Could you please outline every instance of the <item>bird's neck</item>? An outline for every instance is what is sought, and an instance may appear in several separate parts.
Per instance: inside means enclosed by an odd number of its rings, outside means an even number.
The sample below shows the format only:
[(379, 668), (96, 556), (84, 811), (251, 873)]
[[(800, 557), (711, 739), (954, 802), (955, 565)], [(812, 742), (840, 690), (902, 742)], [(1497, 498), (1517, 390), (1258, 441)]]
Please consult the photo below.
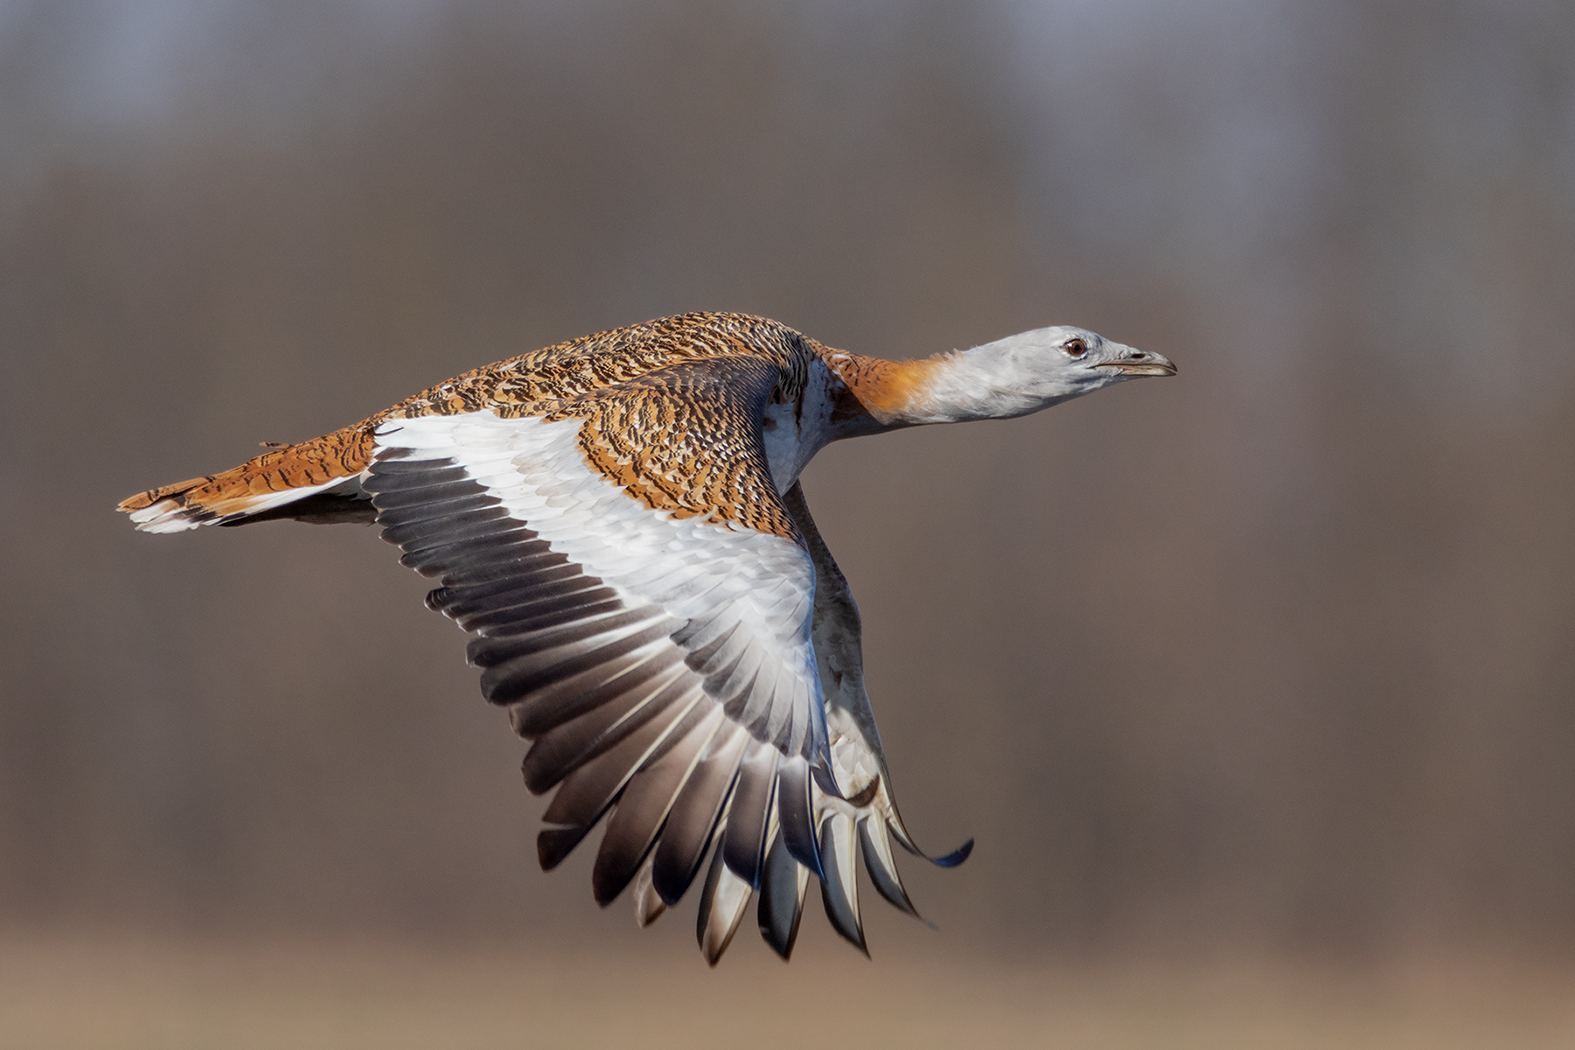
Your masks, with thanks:
[(995, 357), (979, 350), (952, 352), (911, 361), (891, 361), (827, 349), (823, 358), (844, 387), (838, 399), (836, 417), (840, 423), (838, 437), (874, 433), (920, 425), (1018, 416), (1045, 407), (1042, 399), (1013, 392), (1002, 380)]

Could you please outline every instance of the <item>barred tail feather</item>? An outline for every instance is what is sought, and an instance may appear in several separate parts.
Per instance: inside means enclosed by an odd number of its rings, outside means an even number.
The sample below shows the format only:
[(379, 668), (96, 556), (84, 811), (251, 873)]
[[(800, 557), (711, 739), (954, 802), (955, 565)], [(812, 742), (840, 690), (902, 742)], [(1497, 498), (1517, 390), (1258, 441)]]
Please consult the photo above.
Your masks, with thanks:
[(128, 514), (138, 530), (155, 533), (179, 532), (205, 525), (236, 525), (285, 517), (319, 523), (373, 520), (375, 511), (359, 483), (372, 454), (370, 429), (363, 423), (304, 443), (278, 447), (227, 471), (156, 488), (121, 501), (117, 509)]

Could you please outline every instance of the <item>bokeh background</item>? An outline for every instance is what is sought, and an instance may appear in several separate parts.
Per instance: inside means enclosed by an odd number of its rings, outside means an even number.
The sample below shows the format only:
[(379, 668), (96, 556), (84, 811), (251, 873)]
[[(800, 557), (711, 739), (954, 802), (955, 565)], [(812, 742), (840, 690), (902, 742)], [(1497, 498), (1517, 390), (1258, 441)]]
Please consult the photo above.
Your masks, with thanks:
[[(768, 1044), (792, 999), (874, 1046), (998, 1038), (1008, 1045), (1172, 1045), (1366, 1038), (1575, 1040), (1575, 475), (1575, 5), (1543, 0), (1139, 0), (949, 3), (932, 0), (534, 0), (3, 0), (0, 4), (0, 484), (0, 1001), (0, 1044), (53, 1045), (399, 1045), (513, 1033), (527, 1046), (739, 1037), (688, 1023), (734, 1010)], [(861, 354), (916, 357), (1051, 323), (1074, 323), (1177, 360), (1179, 378), (1131, 384), (1026, 420), (917, 431), (827, 449), (805, 475), (806, 491), (865, 611), (868, 676), (908, 824), (932, 850), (979, 840), (959, 871), (906, 870), (936, 933), (867, 901), (874, 962), (852, 955), (810, 907), (798, 959), (783, 969), (746, 927), (716, 974), (693, 951), (691, 905), (640, 934), (622, 900), (603, 914), (590, 902), (587, 855), (543, 876), (532, 847), (541, 804), (519, 785), (520, 744), (480, 698), (455, 627), (421, 608), (424, 586), (368, 528), (274, 524), (166, 538), (138, 535), (111, 509), (119, 498), (336, 428), (469, 367), (589, 332), (693, 308), (759, 312)]]

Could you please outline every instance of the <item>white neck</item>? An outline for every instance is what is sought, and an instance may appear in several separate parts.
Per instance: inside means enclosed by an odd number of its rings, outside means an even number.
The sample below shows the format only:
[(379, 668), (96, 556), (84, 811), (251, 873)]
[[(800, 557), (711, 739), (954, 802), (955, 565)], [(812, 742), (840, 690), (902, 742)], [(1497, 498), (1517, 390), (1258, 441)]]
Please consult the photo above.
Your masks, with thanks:
[(924, 383), (907, 406), (905, 423), (921, 424), (1009, 418), (1030, 414), (1091, 390), (1046, 373), (1035, 361), (1047, 352), (1042, 345), (1027, 338), (1034, 333), (1024, 333), (970, 349), (936, 357)]

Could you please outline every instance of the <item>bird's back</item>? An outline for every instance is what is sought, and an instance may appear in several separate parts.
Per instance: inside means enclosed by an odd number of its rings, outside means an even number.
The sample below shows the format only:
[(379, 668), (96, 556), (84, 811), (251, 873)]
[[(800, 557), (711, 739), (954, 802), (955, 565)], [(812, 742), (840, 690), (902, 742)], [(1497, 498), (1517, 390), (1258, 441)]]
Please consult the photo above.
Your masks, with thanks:
[[(587, 453), (616, 477), (624, 457), (615, 445), (619, 427), (659, 426), (669, 421), (641, 416), (683, 404), (684, 383), (653, 380), (658, 374), (693, 365), (720, 384), (739, 369), (775, 370), (775, 399), (791, 401), (801, 394), (817, 347), (795, 330), (769, 319), (734, 313), (691, 313), (649, 321), (571, 340), (473, 370), (429, 388), (365, 420), (311, 440), (278, 446), (230, 470), (151, 489), (122, 501), (119, 507), (146, 531), (177, 531), (205, 524), (238, 524), (283, 516), (318, 522), (371, 521), (372, 513), (355, 482), (372, 461), (375, 429), (391, 419), (487, 412), (502, 418), (540, 417), (596, 419), (601, 426), (586, 429), (614, 438), (614, 445), (588, 443)], [(654, 489), (630, 492), (651, 506), (684, 516), (695, 509)], [(660, 385), (662, 397), (649, 396)]]

